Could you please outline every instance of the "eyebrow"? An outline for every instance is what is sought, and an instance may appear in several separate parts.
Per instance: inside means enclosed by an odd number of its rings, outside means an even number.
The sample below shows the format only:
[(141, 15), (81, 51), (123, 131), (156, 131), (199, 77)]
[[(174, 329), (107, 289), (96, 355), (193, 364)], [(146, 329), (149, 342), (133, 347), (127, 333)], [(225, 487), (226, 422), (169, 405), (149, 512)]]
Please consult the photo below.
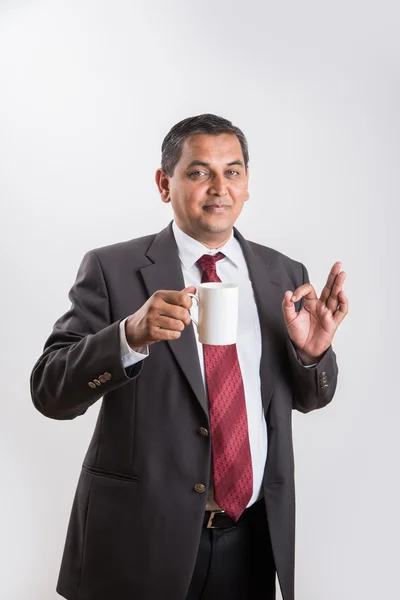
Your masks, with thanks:
[[(189, 164), (188, 164), (186, 168), (188, 169), (194, 166), (201, 166), (210, 167), (212, 163), (208, 163), (204, 161), (198, 160), (194, 160)], [(240, 160), (238, 159), (231, 162), (227, 163), (227, 166), (231, 166), (236, 165), (240, 166), (244, 168), (244, 163)]]

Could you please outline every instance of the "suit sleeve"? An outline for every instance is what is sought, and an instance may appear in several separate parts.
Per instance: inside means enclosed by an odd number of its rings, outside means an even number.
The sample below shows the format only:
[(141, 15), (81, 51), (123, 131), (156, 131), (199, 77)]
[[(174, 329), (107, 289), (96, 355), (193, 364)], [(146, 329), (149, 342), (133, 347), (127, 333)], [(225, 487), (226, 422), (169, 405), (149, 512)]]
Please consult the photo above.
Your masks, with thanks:
[(79, 268), (75, 282), (69, 293), (71, 308), (56, 321), (51, 334), (47, 340), (42, 354), (34, 366), (30, 378), (31, 395), (34, 406), (44, 415), (56, 419), (70, 419), (83, 414), (93, 404), (105, 394), (127, 383), (138, 376), (143, 366), (141, 362), (125, 370), (121, 360), (119, 329), (119, 321), (111, 323), (108, 294), (106, 284), (98, 257), (93, 250), (85, 255)]
[[(294, 393), (293, 408), (303, 413), (307, 413), (325, 406), (332, 400), (337, 386), (338, 369), (335, 352), (333, 351), (332, 346), (326, 351), (317, 365), (311, 368), (306, 368), (301, 362), (289, 337), (287, 338), (287, 349), (294, 388)], [(308, 271), (302, 264), (303, 276), (302, 284), (309, 282)], [(303, 304), (303, 299), (299, 305), (299, 311)]]

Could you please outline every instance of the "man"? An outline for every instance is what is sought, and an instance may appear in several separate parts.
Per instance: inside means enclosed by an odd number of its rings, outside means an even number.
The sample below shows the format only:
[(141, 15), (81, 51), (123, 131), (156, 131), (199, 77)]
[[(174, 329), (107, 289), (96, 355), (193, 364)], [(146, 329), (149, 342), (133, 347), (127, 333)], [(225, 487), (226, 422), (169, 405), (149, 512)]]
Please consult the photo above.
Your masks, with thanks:
[[(160, 233), (87, 252), (70, 293), (71, 309), (57, 321), (31, 376), (32, 399), (37, 409), (50, 418), (73, 419), (103, 397), (97, 424), (82, 467), (71, 515), (57, 589), (68, 600), (234, 600), (275, 599), (275, 576), (277, 572), (284, 600), (294, 599), (295, 494), (291, 418), (293, 408), (304, 413), (327, 405), (334, 395), (338, 372), (331, 340), (348, 310), (340, 263), (334, 263), (320, 298), (309, 282), (305, 266), (272, 249), (245, 240), (233, 226), (248, 198), (248, 150), (244, 133), (224, 118), (209, 114), (188, 118), (174, 126), (163, 141), (161, 166), (155, 177), (163, 202), (172, 204), (175, 220)], [(230, 346), (201, 346), (191, 323), (192, 297), (201, 281), (221, 281), (239, 283), (240, 299), (237, 343)]]

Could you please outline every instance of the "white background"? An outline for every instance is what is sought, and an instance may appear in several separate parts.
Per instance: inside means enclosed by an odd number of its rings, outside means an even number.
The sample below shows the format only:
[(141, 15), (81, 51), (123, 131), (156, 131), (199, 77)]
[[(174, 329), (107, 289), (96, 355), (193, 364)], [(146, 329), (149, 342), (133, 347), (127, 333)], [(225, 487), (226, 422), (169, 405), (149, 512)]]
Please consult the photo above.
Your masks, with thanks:
[(351, 311), (334, 338), (340, 373), (336, 396), (329, 407), (308, 415), (294, 414), (297, 497), (297, 558), (296, 587), (298, 600), (372, 600), (395, 597), (398, 592), (399, 488), (399, 382), (396, 356), (398, 348), (399, 246), (396, 235), (399, 215), (400, 53), (398, 2), (338, 1), (235, 2), (205, 0), (201, 3), (115, 0), (35, 1), (9, 0), (0, 3), (0, 120), (1, 270), (1, 384), (0, 600), (56, 600), (55, 587), (71, 505), (80, 468), (95, 423), (99, 404), (74, 421), (53, 421), (36, 412), (30, 400), (29, 375), (55, 320), (69, 308), (68, 292), (86, 250), (161, 230), (172, 219), (171, 207), (161, 203), (154, 181), (163, 137), (176, 121), (207, 111), (222, 115), (243, 129), (250, 143), (250, 199), (236, 225), (247, 238), (269, 245), (306, 264), (312, 282), (319, 294), (333, 262), (342, 260)]

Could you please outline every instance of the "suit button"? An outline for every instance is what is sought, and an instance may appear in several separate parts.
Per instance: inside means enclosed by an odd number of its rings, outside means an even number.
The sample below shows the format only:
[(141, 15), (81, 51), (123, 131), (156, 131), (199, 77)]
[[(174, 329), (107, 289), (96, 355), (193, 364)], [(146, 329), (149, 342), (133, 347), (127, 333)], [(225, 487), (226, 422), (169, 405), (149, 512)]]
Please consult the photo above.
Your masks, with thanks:
[(107, 382), (107, 378), (103, 375), (100, 375), (98, 378), (101, 383), (103, 384)]
[(109, 372), (105, 372), (103, 375), (104, 377), (107, 381), (111, 380), (112, 376)]
[(327, 388), (328, 386), (328, 380), (326, 372), (322, 372), (320, 375), (319, 380), (319, 384), (321, 389)]
[(198, 493), (204, 493), (206, 488), (205, 487), (203, 484), (197, 483), (196, 485), (195, 483), (194, 490)]
[(92, 389), (96, 388), (96, 384), (92, 381), (91, 380), (88, 384), (90, 388), (94, 388)]
[(97, 379), (95, 379), (93, 380), (96, 386), (101, 386), (101, 382)]
[(207, 429), (203, 427), (200, 427), (198, 430), (198, 432), (201, 436), (206, 437), (208, 437), (209, 433)]

